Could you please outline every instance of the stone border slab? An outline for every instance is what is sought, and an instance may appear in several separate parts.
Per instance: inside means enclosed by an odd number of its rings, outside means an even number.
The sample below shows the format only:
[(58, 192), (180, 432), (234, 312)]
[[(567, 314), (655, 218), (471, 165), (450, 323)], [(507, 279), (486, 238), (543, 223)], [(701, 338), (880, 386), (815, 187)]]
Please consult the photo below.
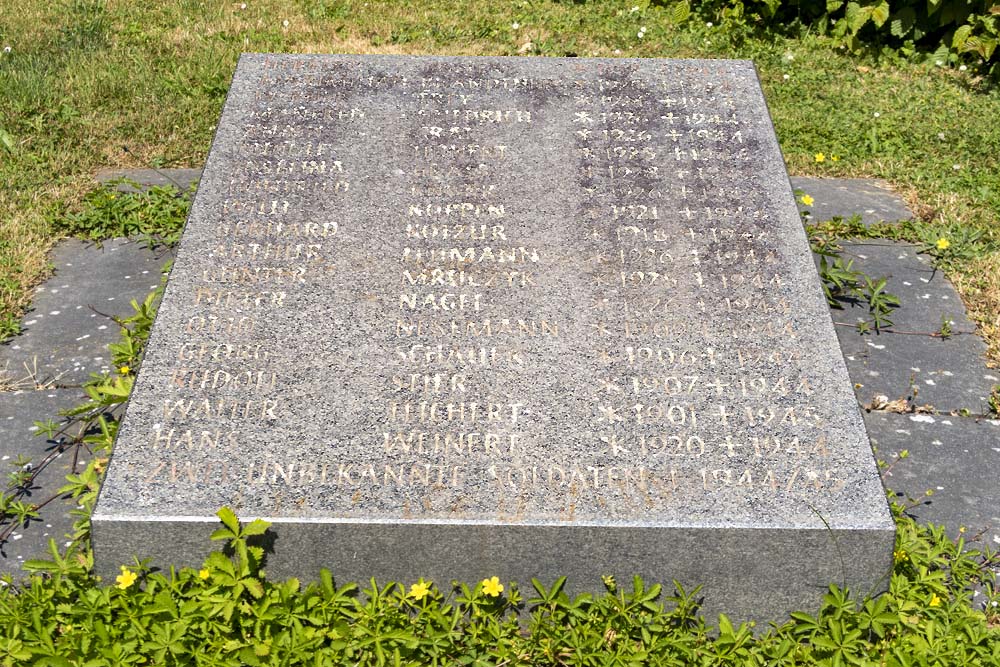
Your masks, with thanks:
[(163, 267), (172, 254), (164, 249), (150, 250), (137, 240), (111, 239), (100, 246), (75, 239), (68, 239), (58, 243), (51, 256), (55, 274), (36, 289), (30, 309), (22, 319), (22, 333), (0, 345), (0, 382), (7, 385), (48, 384), (59, 386), (79, 385), (90, 378), (91, 373), (109, 371), (111, 360), (107, 345), (118, 340), (119, 328), (113, 318), (129, 317), (133, 312), (130, 302), (134, 299), (141, 302), (160, 285)]
[[(989, 412), (988, 399), (993, 385), (1000, 383), (1000, 372), (986, 368), (986, 346), (975, 332), (975, 326), (968, 318), (960, 297), (941, 272), (934, 269), (928, 256), (916, 254), (913, 245), (874, 240), (866, 242), (845, 242), (843, 258), (854, 260), (854, 268), (876, 278), (887, 277), (886, 291), (899, 297), (901, 305), (891, 313), (893, 333), (859, 335), (853, 324), (870, 319), (865, 304), (833, 312), (839, 338), (860, 403), (870, 405), (874, 396), (884, 396), (890, 401), (909, 397), (915, 405), (930, 405), (939, 413), (965, 409), (978, 415)], [(948, 321), (955, 335), (947, 339), (931, 335), (941, 331), (943, 319)]]

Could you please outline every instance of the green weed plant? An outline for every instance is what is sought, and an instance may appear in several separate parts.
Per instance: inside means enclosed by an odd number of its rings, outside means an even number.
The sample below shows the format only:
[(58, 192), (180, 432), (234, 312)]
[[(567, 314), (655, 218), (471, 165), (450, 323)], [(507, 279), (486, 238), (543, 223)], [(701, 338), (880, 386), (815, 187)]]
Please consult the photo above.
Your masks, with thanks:
[[(861, 600), (832, 585), (813, 614), (802, 610), (760, 632), (752, 623), (735, 624), (722, 614), (712, 626), (699, 613), (699, 590), (687, 591), (676, 581), (668, 588), (636, 578), (625, 587), (605, 576), (605, 594), (567, 596), (563, 577), (548, 586), (535, 579), (524, 593), (513, 582), (504, 586), (492, 577), (473, 586), (456, 582), (370, 583), (363, 589), (351, 583), (337, 585), (331, 572), (321, 570), (318, 582), (270, 581), (263, 566), (266, 554), (256, 542), (270, 527), (262, 520), (243, 525), (228, 508), (217, 513), (222, 525), (211, 538), (225, 543), (225, 550), (213, 552), (201, 568), (157, 571), (138, 561), (123, 566), (112, 584), (92, 575), (93, 553), (81, 546), (61, 555), (52, 541), (51, 560), (27, 562), (32, 578), (21, 584), (10, 583), (0, 591), (0, 665), (72, 666), (167, 665), (231, 666), (236, 665), (728, 665), (781, 666), (804, 665), (939, 666), (1000, 664), (1000, 619), (995, 588), (996, 553), (967, 549), (963, 541), (952, 542), (941, 528), (916, 525), (896, 504), (898, 538), (887, 593)], [(970, 590), (986, 591), (974, 604)]]
[(939, 65), (958, 65), (964, 62), (994, 74), (1000, 73), (1000, 51), (1000, 5), (992, 0), (827, 0), (823, 2), (805, 2), (801, 0), (679, 0), (670, 4), (670, 15), (676, 23), (683, 23), (693, 15), (727, 24), (784, 31), (807, 29), (828, 35), (852, 51), (891, 49), (905, 57), (921, 56)]
[[(604, 576), (604, 595), (567, 595), (563, 577), (550, 584), (533, 579), (527, 590), (493, 576), (473, 585), (460, 582), (369, 582), (362, 588), (322, 570), (316, 582), (268, 579), (263, 544), (270, 524), (258, 519), (243, 525), (229, 508), (219, 510), (220, 527), (210, 536), (223, 547), (209, 555), (200, 568), (157, 570), (138, 560), (122, 564), (113, 582), (94, 575), (89, 518), (117, 428), (117, 417), (127, 397), (148, 336), (159, 294), (154, 292), (144, 303), (133, 302), (134, 315), (121, 321), (122, 339), (111, 348), (116, 371), (95, 376), (85, 388), (89, 400), (68, 413), (79, 430), (64, 446), (82, 447), (90, 454), (86, 468), (69, 476), (59, 495), (70, 495), (80, 507), (72, 543), (63, 553), (51, 540), (49, 559), (26, 562), (31, 578), (18, 582), (7, 576), (0, 588), (0, 667), (117, 667), (123, 665), (271, 666), (396, 665), (734, 665), (761, 666), (850, 665), (889, 667), (941, 667), (1000, 664), (1000, 611), (995, 579), (1000, 557), (987, 547), (971, 550), (963, 538), (953, 542), (941, 527), (919, 525), (906, 513), (914, 504), (892, 503), (898, 537), (885, 593), (866, 598), (832, 585), (813, 610), (803, 610), (764, 628), (719, 616), (713, 624), (700, 613), (700, 589), (687, 590), (676, 580), (668, 586), (635, 578), (626, 585)], [(16, 494), (31, 478), (20, 473), (3, 497), (2, 521), (9, 528), (38, 518), (38, 510)], [(39, 424), (46, 438), (58, 435), (56, 424)]]
[[(170, 246), (178, 244), (193, 196), (194, 186), (184, 191), (174, 185), (156, 186), (140, 191), (139, 183), (126, 179), (117, 179), (85, 195), (80, 211), (63, 213), (52, 220), (53, 226), (62, 233), (96, 242), (118, 237), (142, 237), (150, 247), (160, 244)], [(120, 192), (117, 187), (123, 184), (132, 187), (134, 191)]]

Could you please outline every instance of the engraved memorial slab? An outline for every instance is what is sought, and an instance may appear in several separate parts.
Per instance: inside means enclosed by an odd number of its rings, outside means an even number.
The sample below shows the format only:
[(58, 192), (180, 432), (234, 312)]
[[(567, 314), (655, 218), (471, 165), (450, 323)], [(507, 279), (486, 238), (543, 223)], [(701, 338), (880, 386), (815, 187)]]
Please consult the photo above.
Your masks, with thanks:
[(877, 588), (891, 563), (894, 528), (752, 63), (724, 61), (245, 55), (239, 63), (92, 523), (98, 567), (111, 573), (134, 553), (160, 564), (200, 565), (220, 506), (274, 522), (269, 575), (314, 577), (325, 566), (339, 580), (464, 581), (568, 577), (576, 590), (601, 589), (600, 574), (705, 585), (706, 610), (762, 618), (813, 605), (831, 581), (864, 592)]

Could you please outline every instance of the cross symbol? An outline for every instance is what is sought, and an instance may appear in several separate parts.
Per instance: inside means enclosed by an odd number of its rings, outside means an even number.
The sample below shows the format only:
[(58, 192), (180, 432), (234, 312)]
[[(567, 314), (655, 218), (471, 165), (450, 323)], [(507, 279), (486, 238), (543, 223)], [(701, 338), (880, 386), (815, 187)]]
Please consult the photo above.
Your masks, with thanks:
[(729, 414), (726, 409), (725, 405), (720, 405), (718, 413), (721, 421), (722, 425), (728, 426), (728, 422)]
[(625, 421), (622, 417), (618, 415), (614, 407), (611, 406), (597, 405), (601, 415), (596, 418), (598, 422), (607, 420), (610, 423), (614, 423), (620, 421)]
[(575, 112), (575, 117), (573, 120), (574, 123), (592, 123), (593, 119), (588, 112)]
[(583, 129), (575, 132), (577, 135), (584, 139), (588, 139), (591, 133), (591, 130), (587, 129)]
[(717, 378), (714, 382), (710, 383), (706, 383), (705, 387), (713, 388), (716, 390), (716, 394), (719, 395), (723, 394), (722, 390), (723, 388), (731, 386), (731, 385), (727, 383), (723, 383)]
[(672, 129), (667, 135), (671, 138), (676, 142), (677, 141), (679, 137), (684, 136), (676, 131), (677, 130)]
[(740, 444), (733, 443), (732, 436), (726, 436), (726, 441), (723, 446), (727, 448), (727, 456), (735, 456), (735, 449), (742, 448), (744, 445)]

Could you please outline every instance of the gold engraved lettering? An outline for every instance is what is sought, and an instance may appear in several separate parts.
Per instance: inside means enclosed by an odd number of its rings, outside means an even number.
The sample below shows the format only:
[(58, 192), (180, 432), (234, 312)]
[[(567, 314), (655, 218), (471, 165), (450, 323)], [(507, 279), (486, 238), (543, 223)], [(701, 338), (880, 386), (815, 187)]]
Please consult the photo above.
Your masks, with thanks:
[(504, 271), (484, 273), (476, 273), (459, 269), (425, 268), (419, 271), (404, 270), (402, 276), (404, 284), (459, 287), (467, 286), (472, 287), (490, 287), (496, 284), (511, 286), (517, 285), (522, 287), (535, 286), (534, 272), (518, 271)]
[(524, 403), (472, 402), (451, 402), (421, 401), (419, 402), (391, 402), (388, 407), (387, 414), (388, 421), (395, 423), (415, 423), (426, 424), (449, 423), (503, 423), (516, 424), (521, 414)]
[(767, 469), (762, 471), (750, 469), (699, 469), (703, 490), (714, 491), (729, 489), (759, 490), (777, 492), (782, 490), (786, 492), (824, 492), (835, 493), (845, 489), (845, 481), (837, 477), (833, 471), (795, 467), (788, 472), (784, 472)]
[(383, 433), (383, 446), (385, 454), (393, 454), (397, 453), (442, 456), (446, 459), (453, 457), (471, 457), (482, 454), (489, 456), (523, 456), (526, 450), (521, 435), (514, 433), (430, 431), (395, 431)]
[[(245, 142), (244, 149), (248, 154), (264, 156), (275, 156), (305, 158), (316, 158), (328, 156), (332, 153), (333, 144), (325, 142), (320, 142), (309, 140), (279, 140), (281, 141)], [(340, 165), (340, 161), (335, 164)]]
[(325, 239), (335, 235), (340, 230), (340, 224), (334, 221), (326, 222), (287, 222), (280, 220), (239, 220), (235, 222), (223, 221), (219, 230), (223, 236), (262, 238), (302, 238)]
[(436, 374), (410, 374), (406, 376), (392, 375), (392, 384), (396, 391), (437, 395), (448, 393), (465, 392), (465, 375)]
[(400, 310), (411, 310), (450, 311), (457, 310), (461, 311), (470, 310), (477, 312), (481, 310), (482, 306), (481, 300), (482, 294), (451, 293), (431, 294), (422, 295), (414, 293), (400, 294)]
[(522, 246), (496, 247), (485, 246), (481, 247), (431, 249), (404, 247), (401, 258), (403, 262), (425, 263), (438, 264), (444, 263), (461, 264), (484, 263), (538, 263), (540, 259), (539, 251), (535, 248)]
[(769, 351), (757, 349), (748, 350), (737, 347), (736, 351), (738, 363), (741, 368), (762, 363), (778, 365), (796, 364), (802, 360), (801, 351), (797, 350), (785, 350), (777, 349)]
[(658, 423), (669, 423), (673, 425), (689, 425), (696, 428), (698, 421), (698, 415), (693, 407), (682, 405), (658, 404), (638, 404), (621, 407), (608, 404), (596, 404), (597, 413), (593, 416), (596, 423), (605, 422), (609, 424), (632, 421), (638, 424)]
[(268, 266), (255, 265), (234, 267), (226, 266), (218, 266), (203, 270), (201, 278), (204, 282), (240, 285), (254, 285), (270, 283), (304, 283), (308, 268), (304, 265), (280, 266)]
[(249, 307), (260, 308), (269, 306), (278, 307), (283, 306), (286, 295), (284, 291), (271, 291), (267, 290), (252, 292), (241, 292), (215, 289), (204, 287), (197, 287), (194, 296), (195, 305), (214, 307)]
[[(413, 157), (418, 158), (426, 158), (430, 159), (467, 156), (488, 159), (502, 160), (506, 158), (508, 146), (500, 144), (489, 144), (465, 143), (451, 144), (439, 143), (437, 144), (413, 145)], [(435, 137), (440, 137), (445, 128), (434, 126), (427, 126), (428, 135)]]
[(195, 390), (244, 389), (259, 393), (271, 392), (277, 385), (277, 375), (274, 371), (246, 369), (228, 371), (219, 369), (179, 367), (171, 370), (171, 375), (169, 381), (170, 386), (179, 388)]
[(196, 464), (190, 461), (172, 461), (168, 464), (164, 462), (157, 463), (150, 468), (142, 471), (143, 483), (147, 485), (162, 484), (193, 483), (204, 483), (215, 484), (230, 481), (230, 469), (229, 462), (224, 460), (209, 460), (202, 463)]
[(487, 368), (502, 365), (514, 365), (521, 366), (525, 364), (521, 350), (515, 348), (499, 347), (447, 347), (443, 345), (414, 345), (407, 347), (396, 346), (395, 353), (400, 360), (410, 363), (421, 365), (431, 365), (438, 364), (451, 366)]
[(409, 223), (406, 226), (406, 238), (413, 238), (453, 240), (508, 240), (504, 225), (431, 224), (417, 225)]
[(156, 424), (154, 431), (153, 448), (159, 450), (205, 451), (222, 449), (224, 447), (236, 447), (238, 443), (236, 432), (218, 429), (210, 430), (201, 430), (166, 428)]
[(177, 354), (177, 359), (183, 361), (196, 361), (200, 362), (209, 361), (244, 360), (263, 360), (269, 358), (269, 352), (262, 343), (238, 343), (234, 344), (226, 343), (209, 344), (205, 343), (182, 343)]
[(407, 206), (407, 215), (413, 217), (424, 217), (433, 218), (454, 216), (459, 218), (474, 217), (502, 218), (505, 214), (504, 205), (489, 205), (465, 202), (441, 205), (437, 204), (411, 205)]
[(222, 333), (230, 335), (242, 335), (251, 333), (257, 324), (253, 318), (243, 316), (237, 317), (221, 317), (214, 315), (203, 316), (196, 315), (190, 317), (184, 329), (186, 333)]
[(290, 203), (286, 200), (252, 201), (247, 201), (231, 199), (227, 199), (223, 201), (223, 214), (228, 215), (237, 214), (241, 213), (245, 214), (268, 215), (280, 215), (287, 214), (290, 209)]
[(480, 320), (449, 320), (445, 321), (420, 319), (412, 320), (396, 319), (396, 337), (404, 337), (434, 335), (466, 336), (470, 337), (519, 336), (527, 337), (544, 336), (559, 337), (559, 323), (546, 320), (514, 320), (504, 318), (495, 320), (488, 319)]
[[(460, 123), (466, 125), (474, 124), (531, 123), (531, 112), (524, 110), (498, 109), (470, 109), (446, 108), (442, 109), (422, 108), (417, 111), (418, 116), (441, 118), (448, 122)], [(440, 99), (445, 95), (441, 93), (436, 93), (429, 91), (421, 91), (420, 98)]]
[(659, 348), (625, 346), (624, 353), (629, 366), (651, 365), (672, 366), (682, 366), (699, 365), (706, 362), (713, 367), (716, 363), (715, 349), (709, 348), (701, 349)]
[(213, 259), (247, 259), (255, 261), (306, 260), (315, 259), (323, 245), (317, 244), (285, 244), (264, 242), (266, 243), (229, 243), (216, 246), (208, 255)]
[(163, 418), (168, 419), (174, 418), (185, 419), (189, 418), (210, 420), (223, 418), (238, 419), (254, 419), (264, 421), (271, 421), (276, 420), (286, 412), (279, 410), (280, 404), (278, 400), (266, 399), (254, 400), (218, 399), (212, 400), (206, 399), (164, 399), (163, 408)]
[[(248, 159), (240, 165), (242, 171), (252, 176), (281, 176), (290, 177), (283, 180), (295, 180), (294, 176), (315, 178), (319, 176), (326, 176), (331, 179), (337, 178), (337, 182), (345, 183), (344, 191), (346, 191), (346, 183), (338, 178), (344, 171), (342, 163), (338, 161), (279, 159), (275, 160), (267, 159)], [(279, 211), (264, 211), (264, 213), (279, 213)], [(329, 184), (324, 190), (330, 191)]]
[(645, 491), (649, 488), (650, 472), (644, 467), (591, 466), (572, 465), (568, 466), (533, 466), (527, 467), (496, 465), (491, 465), (486, 470), (487, 477), (503, 487), (518, 489), (526, 489), (534, 487), (547, 487), (553, 490), (568, 490), (572, 492), (580, 492), (603, 489), (620, 489), (628, 491), (638, 490)]
[(661, 434), (657, 435), (640, 435), (640, 441), (639, 452), (645, 456), (655, 456), (699, 458), (705, 454), (706, 445), (703, 439), (696, 435), (674, 435)]

